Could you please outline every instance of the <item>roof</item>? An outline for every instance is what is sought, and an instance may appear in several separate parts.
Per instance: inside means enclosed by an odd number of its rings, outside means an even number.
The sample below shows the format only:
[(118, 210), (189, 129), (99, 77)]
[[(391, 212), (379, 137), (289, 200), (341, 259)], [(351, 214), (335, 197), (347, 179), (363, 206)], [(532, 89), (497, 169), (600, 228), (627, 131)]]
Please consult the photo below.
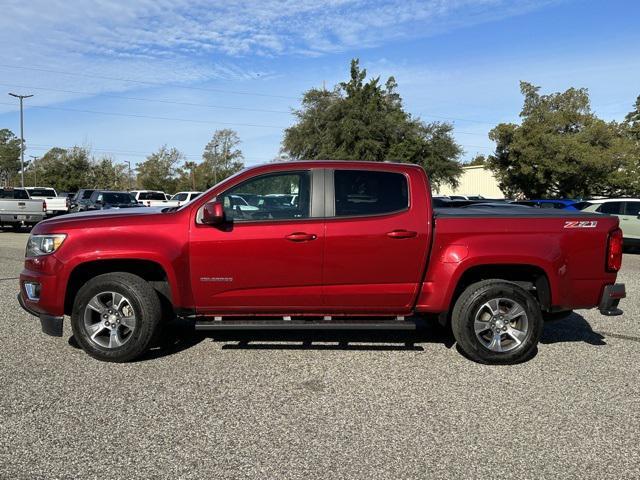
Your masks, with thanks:
[(605, 203), (617, 201), (617, 202), (626, 201), (640, 201), (640, 198), (628, 197), (620, 197), (618, 198), (596, 199), (591, 199), (585, 200), (585, 202), (594, 203)]

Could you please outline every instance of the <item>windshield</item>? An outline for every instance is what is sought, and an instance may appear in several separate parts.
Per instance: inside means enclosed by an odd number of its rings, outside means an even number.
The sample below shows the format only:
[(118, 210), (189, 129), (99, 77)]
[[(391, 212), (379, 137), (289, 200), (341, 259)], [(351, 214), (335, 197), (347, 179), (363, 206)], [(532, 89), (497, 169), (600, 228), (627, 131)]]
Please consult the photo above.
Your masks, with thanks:
[(56, 197), (57, 195), (54, 189), (48, 188), (32, 188), (28, 189), (29, 192), (32, 197)]
[(102, 198), (103, 203), (108, 204), (137, 204), (137, 202), (130, 194), (123, 192), (122, 193), (118, 192), (108, 192), (103, 194), (103, 200)]

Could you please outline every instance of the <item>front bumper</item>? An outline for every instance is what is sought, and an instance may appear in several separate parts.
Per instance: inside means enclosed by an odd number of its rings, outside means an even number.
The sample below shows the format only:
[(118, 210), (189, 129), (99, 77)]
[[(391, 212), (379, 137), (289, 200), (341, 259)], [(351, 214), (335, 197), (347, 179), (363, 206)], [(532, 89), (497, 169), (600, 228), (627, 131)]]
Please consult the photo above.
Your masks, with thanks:
[(606, 285), (603, 292), (599, 306), (600, 313), (607, 316), (614, 316), (621, 315), (623, 312), (618, 306), (620, 300), (626, 297), (625, 284), (612, 284), (610, 285)]
[(37, 312), (29, 308), (22, 297), (21, 292), (17, 296), (19, 304), (26, 312), (39, 318), (40, 319), (42, 331), (47, 335), (61, 337), (63, 334), (63, 316), (55, 316)]

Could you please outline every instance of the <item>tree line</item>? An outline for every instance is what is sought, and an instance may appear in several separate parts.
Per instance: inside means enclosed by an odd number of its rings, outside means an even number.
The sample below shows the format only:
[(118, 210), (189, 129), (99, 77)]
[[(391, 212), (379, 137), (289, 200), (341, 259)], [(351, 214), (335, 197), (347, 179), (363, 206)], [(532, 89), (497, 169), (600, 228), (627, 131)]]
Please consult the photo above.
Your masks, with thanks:
[[(640, 95), (623, 122), (603, 121), (591, 110), (588, 90), (581, 88), (543, 95), (538, 87), (522, 81), (519, 88), (524, 98), (519, 123), (500, 123), (489, 132), (489, 138), (496, 143), (495, 151), (487, 156), (477, 156), (470, 164), (482, 165), (494, 173), (504, 193), (509, 196), (540, 197), (640, 196)], [(417, 164), (424, 168), (434, 186), (446, 184), (456, 187), (464, 165), (459, 161), (464, 149), (453, 138), (453, 125), (448, 122), (426, 122), (406, 111), (393, 76), (382, 83), (379, 77), (369, 79), (355, 58), (351, 63), (350, 78), (330, 88), (312, 88), (303, 94), (300, 108), (294, 111), (295, 123), (284, 131), (280, 159), (319, 159), (393, 161)], [(181, 190), (204, 190), (242, 169), (244, 159), (238, 134), (231, 129), (215, 130), (199, 161), (190, 160), (178, 150), (164, 145), (137, 165), (135, 175), (128, 177), (128, 166), (107, 156), (96, 157), (86, 147), (52, 148), (40, 159), (28, 163), (25, 169), (25, 182), (56, 187), (64, 192), (83, 187), (125, 189), (130, 186), (174, 192)], [(0, 131), (0, 180), (7, 184), (18, 184), (20, 141), (7, 129)]]

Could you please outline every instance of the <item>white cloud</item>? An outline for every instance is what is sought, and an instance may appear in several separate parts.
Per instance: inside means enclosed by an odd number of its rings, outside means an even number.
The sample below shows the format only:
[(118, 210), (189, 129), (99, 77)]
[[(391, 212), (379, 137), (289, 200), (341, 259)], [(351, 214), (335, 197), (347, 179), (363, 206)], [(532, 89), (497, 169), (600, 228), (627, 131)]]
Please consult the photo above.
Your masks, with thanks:
[(47, 66), (70, 71), (101, 71), (113, 75), (124, 71), (129, 78), (158, 78), (168, 82), (196, 81), (209, 78), (243, 78), (251, 75), (236, 66), (236, 61), (253, 55), (274, 56), (289, 54), (319, 55), (332, 52), (377, 45), (394, 38), (428, 36), (449, 29), (517, 14), (553, 1), (513, 0), (332, 0), (321, 2), (314, 0), (267, 0), (259, 1), (237, 0), (31, 0), (4, 0), (0, 21), (0, 44), (11, 47), (0, 51), (0, 63)]

